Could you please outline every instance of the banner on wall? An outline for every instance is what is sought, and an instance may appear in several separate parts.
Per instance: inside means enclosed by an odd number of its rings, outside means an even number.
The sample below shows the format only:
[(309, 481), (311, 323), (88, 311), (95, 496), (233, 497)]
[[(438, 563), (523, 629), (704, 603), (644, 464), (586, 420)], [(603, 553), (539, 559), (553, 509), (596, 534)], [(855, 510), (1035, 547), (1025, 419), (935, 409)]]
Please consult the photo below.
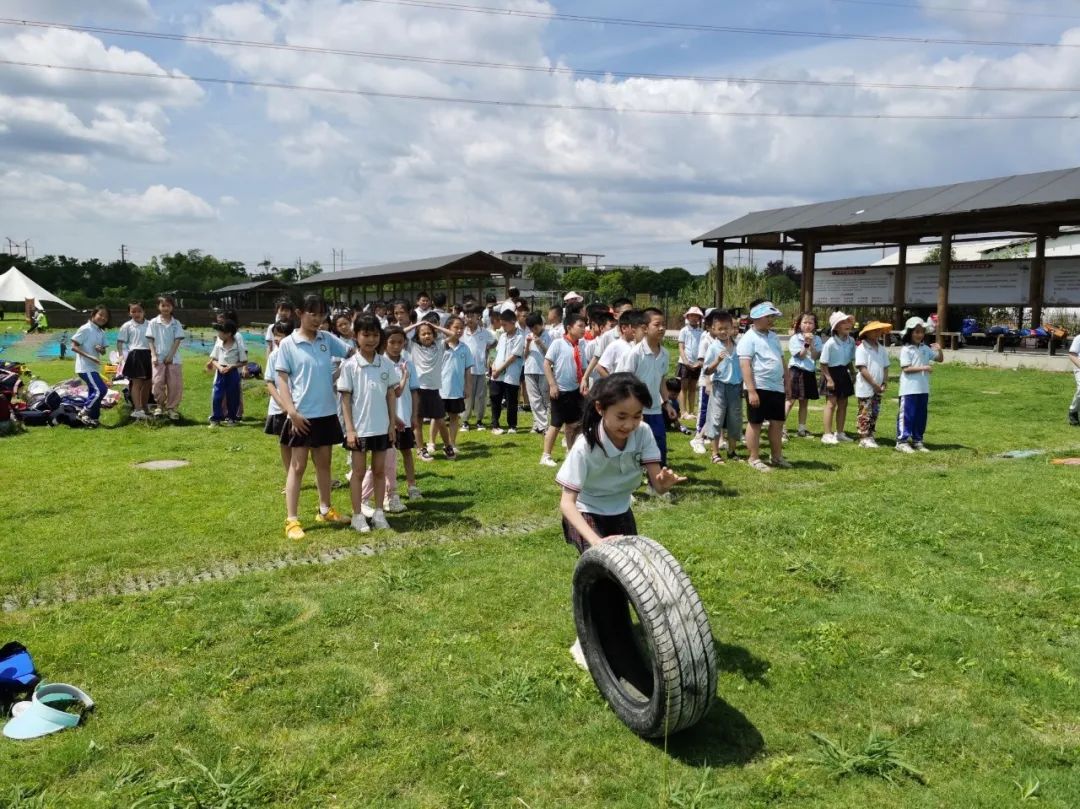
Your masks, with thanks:
[[(968, 306), (1017, 306), (1029, 304), (1031, 260), (956, 262), (950, 273), (949, 301), (951, 305)], [(893, 289), (896, 266), (878, 266), (839, 268), (818, 270), (815, 275), (814, 304), (837, 306), (877, 306), (893, 304)], [(1080, 256), (1047, 260), (1044, 299), (1044, 305), (1067, 306), (1080, 306)], [(936, 265), (909, 265), (907, 271), (905, 305), (936, 306), (939, 269)]]

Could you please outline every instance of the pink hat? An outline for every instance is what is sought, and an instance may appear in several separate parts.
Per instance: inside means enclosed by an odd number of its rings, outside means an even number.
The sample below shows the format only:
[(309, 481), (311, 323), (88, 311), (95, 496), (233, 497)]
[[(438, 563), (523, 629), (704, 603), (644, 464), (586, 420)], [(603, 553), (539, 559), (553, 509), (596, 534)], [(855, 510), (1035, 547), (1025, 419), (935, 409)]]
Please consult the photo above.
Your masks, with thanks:
[(685, 312), (684, 316), (695, 315), (700, 317), (704, 317), (704, 314), (700, 308), (696, 306), (692, 306)]
[(583, 297), (574, 291), (570, 291), (564, 295), (564, 302), (581, 301), (583, 300)]
[(829, 322), (830, 330), (835, 330), (836, 326), (841, 323), (848, 320), (854, 321), (854, 316), (838, 311), (829, 316)]

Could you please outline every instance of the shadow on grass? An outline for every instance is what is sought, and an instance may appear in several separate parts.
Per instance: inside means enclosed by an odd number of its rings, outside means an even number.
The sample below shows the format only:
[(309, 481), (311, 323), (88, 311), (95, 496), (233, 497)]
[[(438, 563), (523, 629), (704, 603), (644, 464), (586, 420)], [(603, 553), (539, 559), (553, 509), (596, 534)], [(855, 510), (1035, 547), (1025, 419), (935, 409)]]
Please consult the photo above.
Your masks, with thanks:
[(795, 470), (812, 470), (837, 471), (840, 467), (838, 464), (828, 463), (820, 461), (794, 460), (789, 459)]
[(768, 661), (755, 655), (745, 647), (727, 644), (714, 640), (717, 655), (718, 669), (721, 671), (740, 675), (749, 682), (769, 687), (767, 678), (771, 665)]
[[(666, 753), (683, 764), (699, 767), (717, 767), (748, 764), (764, 750), (765, 743), (761, 733), (741, 712), (718, 697), (709, 713), (695, 726), (668, 738)], [(664, 744), (663, 738), (652, 742), (662, 748)]]

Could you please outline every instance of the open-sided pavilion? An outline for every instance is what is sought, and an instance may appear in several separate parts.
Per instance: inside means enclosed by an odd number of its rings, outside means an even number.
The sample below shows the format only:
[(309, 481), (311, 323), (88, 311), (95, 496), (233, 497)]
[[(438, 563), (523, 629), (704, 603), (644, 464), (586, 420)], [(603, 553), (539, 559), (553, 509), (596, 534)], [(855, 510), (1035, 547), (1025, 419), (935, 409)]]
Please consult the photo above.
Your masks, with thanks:
[(475, 251), (351, 269), (328, 273), (319, 273), (296, 283), (298, 290), (331, 289), (336, 300), (364, 302), (397, 298), (413, 300), (419, 291), (446, 290), (449, 303), (457, 303), (460, 295), (474, 292), (479, 300), (483, 300), (484, 291), (492, 286), (497, 277), (503, 290), (507, 289), (518, 268), (487, 252)]
[(953, 243), (1000, 238), (1002, 234), (1030, 235), (1035, 239), (1035, 258), (1023, 269), (1030, 283), (1012, 304), (1032, 308), (1032, 324), (1041, 323), (1046, 283), (1046, 239), (1058, 235), (1063, 227), (1080, 225), (1080, 167), (872, 195), (750, 213), (693, 239), (692, 243), (716, 249), (715, 305), (724, 306), (723, 271), (725, 251), (736, 249), (801, 252), (803, 269), (800, 296), (803, 309), (813, 308), (817, 257), (822, 253), (889, 248), (899, 249), (899, 264), (892, 270), (894, 322), (898, 328), (904, 315), (908, 286), (907, 248), (914, 244), (938, 243), (941, 247), (936, 300), (939, 329), (947, 330), (953, 263), (951, 257)]

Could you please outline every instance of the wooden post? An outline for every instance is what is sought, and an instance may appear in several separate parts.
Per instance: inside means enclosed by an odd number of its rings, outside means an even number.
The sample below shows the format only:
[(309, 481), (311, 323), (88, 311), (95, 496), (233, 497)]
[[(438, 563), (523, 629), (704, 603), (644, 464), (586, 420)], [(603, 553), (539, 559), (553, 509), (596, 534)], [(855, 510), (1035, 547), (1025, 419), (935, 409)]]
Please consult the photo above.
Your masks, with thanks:
[(718, 309), (722, 309), (724, 304), (724, 289), (725, 281), (724, 258), (725, 248), (718, 245), (717, 250), (716, 266), (714, 269), (714, 306)]
[(948, 331), (949, 288), (952, 258), (952, 233), (948, 231), (941, 234), (941, 255), (939, 273), (937, 311), (937, 341), (940, 342), (940, 336), (943, 332)]
[(808, 239), (804, 244), (803, 250), (802, 273), (801, 306), (802, 311), (809, 311), (813, 310), (815, 263), (816, 265), (816, 246)]
[(1031, 267), (1030, 280), (1029, 302), (1031, 309), (1031, 328), (1036, 329), (1042, 325), (1042, 315), (1045, 287), (1045, 278), (1046, 260), (1045, 256), (1046, 240), (1045, 234), (1039, 233), (1036, 237), (1036, 255)]
[(902, 242), (899, 246), (898, 263), (894, 277), (894, 289), (893, 296), (894, 300), (893, 325), (895, 329), (902, 329), (904, 322), (904, 311), (906, 300), (907, 254), (907, 244)]

